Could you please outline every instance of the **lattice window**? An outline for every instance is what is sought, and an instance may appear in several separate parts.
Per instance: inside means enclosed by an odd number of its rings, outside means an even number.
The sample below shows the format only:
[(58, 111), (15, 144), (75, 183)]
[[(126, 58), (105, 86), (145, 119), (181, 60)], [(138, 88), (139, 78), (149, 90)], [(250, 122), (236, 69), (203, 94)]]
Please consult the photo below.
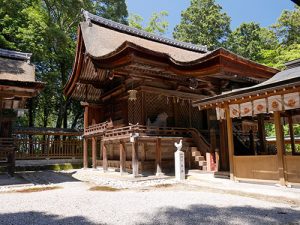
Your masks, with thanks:
[(176, 102), (175, 107), (177, 107), (177, 126), (180, 127), (190, 127), (189, 112), (189, 110), (190, 106), (188, 101), (186, 100), (180, 99), (176, 99)]
[[(203, 125), (204, 120), (203, 116), (203, 112), (199, 110), (199, 109), (195, 107), (191, 107), (191, 119), (192, 127), (197, 129), (198, 130), (202, 130), (204, 123)], [(206, 119), (205, 122), (206, 124)]]
[(137, 100), (133, 101), (129, 101), (128, 99), (128, 122), (133, 124), (140, 123), (138, 124), (143, 124), (142, 121), (142, 94), (143, 93), (139, 92), (137, 94)]
[(173, 98), (169, 98), (165, 96), (157, 94), (149, 93), (144, 93), (145, 103), (144, 102), (145, 116), (145, 123), (147, 123), (148, 117), (152, 123), (153, 122), (154, 122), (159, 114), (164, 112), (168, 114), (167, 122), (167, 126), (172, 127), (170, 126), (174, 126), (174, 115)]

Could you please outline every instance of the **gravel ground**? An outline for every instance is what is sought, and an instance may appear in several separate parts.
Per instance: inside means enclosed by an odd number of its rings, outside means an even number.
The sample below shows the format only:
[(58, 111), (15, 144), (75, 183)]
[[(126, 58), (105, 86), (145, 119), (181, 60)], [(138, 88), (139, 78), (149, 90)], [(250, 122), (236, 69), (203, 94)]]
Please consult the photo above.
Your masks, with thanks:
[[(300, 224), (300, 208), (286, 204), (270, 202), (236, 195), (219, 193), (207, 192), (202, 189), (191, 189), (182, 184), (174, 184), (173, 188), (167, 185), (159, 188), (152, 188), (146, 189), (142, 188), (132, 190), (126, 189), (114, 192), (96, 191), (90, 191), (89, 189), (93, 184), (79, 181), (68, 176), (52, 172), (48, 172), (36, 179), (34, 173), (27, 176), (27, 179), (31, 179), (36, 183), (37, 187), (50, 185), (61, 187), (61, 189), (27, 193), (5, 192), (0, 193), (0, 224), (22, 225), (39, 224), (51, 225), (54, 224), (73, 224), (75, 225), (88, 224), (92, 225), (97, 224), (146, 224), (172, 224), (176, 225), (199, 224)], [(76, 173), (72, 173), (73, 177), (76, 177)], [(84, 175), (78, 173), (77, 177)]]

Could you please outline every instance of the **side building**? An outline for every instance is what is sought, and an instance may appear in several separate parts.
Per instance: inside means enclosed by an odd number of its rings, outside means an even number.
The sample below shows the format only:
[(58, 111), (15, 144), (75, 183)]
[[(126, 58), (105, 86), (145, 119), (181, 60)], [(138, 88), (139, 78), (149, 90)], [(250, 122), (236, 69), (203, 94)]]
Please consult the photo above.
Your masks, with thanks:
[(10, 173), (13, 174), (15, 159), (15, 150), (14, 141), (12, 135), (13, 126), (18, 114), (22, 113), (26, 106), (26, 100), (35, 96), (43, 89), (44, 83), (35, 81), (35, 67), (30, 62), (31, 54), (7, 50), (5, 49), (0, 49), (0, 162), (0, 166), (8, 167)]

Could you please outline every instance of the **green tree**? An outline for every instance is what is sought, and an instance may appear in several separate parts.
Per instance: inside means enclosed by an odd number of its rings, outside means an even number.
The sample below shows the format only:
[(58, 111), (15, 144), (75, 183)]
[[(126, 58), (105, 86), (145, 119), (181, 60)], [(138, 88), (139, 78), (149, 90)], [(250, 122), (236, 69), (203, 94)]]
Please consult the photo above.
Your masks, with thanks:
[(146, 26), (142, 27), (144, 26), (142, 24), (144, 20), (140, 15), (134, 14), (130, 14), (129, 17), (128, 22), (129, 20), (129, 26), (152, 33), (155, 33), (161, 35), (165, 34), (165, 33), (168, 28), (169, 23), (166, 20), (167, 15), (168, 17), (168, 12), (166, 11), (162, 11), (157, 13), (158, 12), (153, 13), (149, 21)]
[(295, 5), (295, 9), (290, 11), (286, 10), (283, 11), (281, 15), (276, 24), (272, 25), (279, 39), (280, 40), (281, 40), (283, 44), (287, 45), (294, 44), (299, 44), (300, 42), (300, 7)]
[(76, 122), (82, 115), (82, 110), (77, 103), (65, 98), (62, 91), (65, 84), (71, 71), (73, 63), (76, 43), (77, 26), (81, 19), (81, 7), (101, 16), (120, 22), (126, 23), (127, 11), (125, 0), (110, 1), (108, 0), (72, 0), (68, 1), (64, 0), (13, 0), (15, 1), (2, 0), (0, 12), (0, 31), (0, 47), (5, 48), (24, 51), (33, 53), (32, 61), (36, 66), (36, 72), (38, 80), (47, 82), (45, 90), (35, 99), (29, 101), (29, 115), (28, 122), (30, 126), (51, 126), (60, 127), (75, 126)]
[(261, 51), (261, 58), (260, 62), (273, 67), (281, 69), (285, 68), (284, 64), (289, 61), (294, 60), (300, 57), (300, 7), (296, 6), (294, 10), (288, 11), (287, 10), (283, 11), (277, 22), (271, 27), (275, 32), (280, 43), (281, 44), (274, 49), (265, 49)]
[(119, 22), (124, 24), (128, 24), (127, 18), (128, 16), (127, 6), (125, 0), (90, 0), (94, 5), (94, 10), (92, 10), (90, 11), (105, 18), (110, 19), (116, 22)]
[(270, 50), (278, 48), (279, 43), (274, 32), (266, 28), (261, 28), (258, 23), (251, 22), (249, 23), (243, 23), (234, 31), (230, 34), (227, 41), (225, 45), (228, 49), (240, 55), (258, 62), (262, 58), (261, 53), (262, 50)]
[(186, 10), (181, 13), (181, 22), (175, 28), (173, 34), (174, 38), (181, 41), (190, 42), (196, 44), (207, 45), (209, 49), (213, 49), (217, 47), (221, 46), (226, 39), (230, 32), (230, 23), (231, 19), (226, 13), (222, 12), (222, 8), (220, 5), (216, 4), (215, 0), (191, 0), (191, 4)]
[(287, 46), (281, 45), (275, 49), (269, 50), (262, 50), (261, 53), (261, 58), (259, 62), (264, 64), (268, 66), (280, 69), (285, 69), (285, 68), (284, 64), (289, 61), (291, 61), (300, 58), (300, 44), (294, 44)]

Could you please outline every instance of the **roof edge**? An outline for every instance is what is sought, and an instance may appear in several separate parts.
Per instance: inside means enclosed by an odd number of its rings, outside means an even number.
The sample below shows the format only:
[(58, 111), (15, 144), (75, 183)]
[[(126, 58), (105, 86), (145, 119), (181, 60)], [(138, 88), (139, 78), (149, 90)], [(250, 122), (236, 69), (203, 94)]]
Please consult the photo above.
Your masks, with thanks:
[(12, 59), (18, 59), (23, 60), (30, 61), (30, 59), (32, 55), (32, 53), (25, 53), (17, 51), (9, 50), (0, 48), (0, 56), (6, 57)]
[(124, 33), (125, 33), (142, 38), (168, 45), (192, 51), (201, 53), (205, 53), (209, 52), (207, 48), (207, 46), (193, 44), (179, 41), (164, 37), (157, 35), (132, 27), (122, 24), (116, 22), (99, 16), (94, 15), (87, 11), (82, 9), (81, 11), (86, 21), (90, 23), (92, 22), (118, 31)]
[(229, 54), (236, 57), (237, 58), (241, 59), (240, 60), (249, 62), (255, 65), (264, 69), (266, 69), (271, 72), (276, 73), (280, 72), (280, 70), (273, 67), (272, 67), (262, 64), (250, 59), (244, 57), (229, 50), (222, 47), (220, 47), (213, 51), (214, 52), (215, 52), (219, 51), (220, 53)]

